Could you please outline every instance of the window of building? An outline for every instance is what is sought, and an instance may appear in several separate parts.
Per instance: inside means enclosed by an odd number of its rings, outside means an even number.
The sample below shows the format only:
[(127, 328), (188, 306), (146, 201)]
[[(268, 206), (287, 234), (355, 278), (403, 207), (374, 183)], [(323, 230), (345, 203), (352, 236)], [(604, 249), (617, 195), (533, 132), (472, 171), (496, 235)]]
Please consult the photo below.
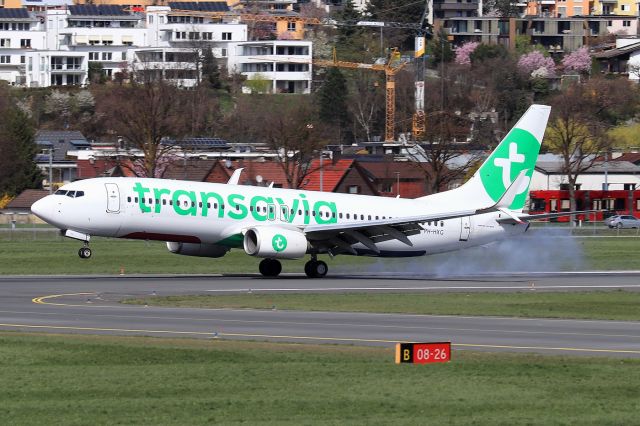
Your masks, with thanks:
[(226, 48), (222, 48), (221, 51), (221, 57), (227, 57), (228, 55), (227, 49)]
[(149, 24), (153, 24), (153, 20), (154, 16), (152, 15), (148, 15), (148, 20)]
[(25, 64), (26, 62), (26, 56), (22, 55), (21, 57), (20, 55), (20, 62), (21, 64)]
[(127, 59), (127, 53), (128, 52), (124, 51), (122, 52), (121, 53), (121, 60), (124, 61)]
[(10, 56), (8, 55), (0, 55), (0, 63), (5, 64), (11, 63), (10, 62)]
[(89, 60), (91, 61), (95, 61), (99, 60), (99, 58), (100, 52), (89, 52)]
[(288, 22), (287, 29), (287, 31), (294, 32), (296, 31), (296, 22)]
[(222, 35), (222, 40), (228, 41), (232, 40), (232, 33), (230, 32), (223, 32)]
[(360, 191), (360, 187), (357, 185), (350, 185), (348, 188), (348, 193), (353, 194), (358, 194)]
[(622, 4), (621, 7), (621, 11), (629, 11), (630, 9), (630, 5), (624, 4)]
[(21, 48), (31, 48), (31, 39), (22, 39), (21, 38), (20, 43)]
[(623, 20), (623, 27), (630, 27), (631, 25), (631, 21), (629, 20)]
[(205, 40), (212, 40), (213, 38), (213, 33), (209, 32), (203, 32), (202, 35), (202, 39)]
[(105, 61), (111, 61), (112, 59), (112, 52), (102, 52), (102, 60)]
[(613, 22), (612, 20), (608, 20), (607, 22), (607, 26), (611, 27), (612, 25), (613, 27)]
[(7, 38), (6, 39), (2, 38), (4, 39), (0, 39), (0, 47), (6, 48), (10, 48), (11, 46), (11, 40)]
[(573, 15), (575, 15), (579, 16), (583, 14), (583, 10), (582, 6), (574, 6), (573, 9)]
[(189, 40), (199, 40), (200, 38), (200, 33), (198, 32), (189, 32), (188, 37), (189, 35)]

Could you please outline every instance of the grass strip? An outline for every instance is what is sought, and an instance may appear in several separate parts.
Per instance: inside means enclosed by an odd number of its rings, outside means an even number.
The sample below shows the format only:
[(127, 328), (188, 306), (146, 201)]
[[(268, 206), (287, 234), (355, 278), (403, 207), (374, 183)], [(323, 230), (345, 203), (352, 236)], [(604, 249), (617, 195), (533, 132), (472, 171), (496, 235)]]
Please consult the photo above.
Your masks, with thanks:
[(3, 424), (64, 425), (151, 424), (156, 425), (239, 424), (472, 424), (635, 424), (640, 407), (637, 385), (640, 381), (640, 361), (615, 359), (489, 353), (455, 352), (451, 363), (426, 366), (394, 365), (392, 349), (282, 344), (213, 340), (205, 341), (93, 336), (49, 336), (0, 333), (0, 373), (4, 381), (0, 391), (0, 414)]
[(640, 292), (616, 291), (603, 292), (549, 292), (531, 291), (511, 293), (480, 292), (460, 293), (297, 293), (264, 294), (256, 293), (237, 295), (194, 295), (159, 297), (160, 296), (124, 300), (123, 303), (162, 306), (203, 308), (268, 309), (319, 311), (423, 314), (444, 315), (503, 316), (509, 317), (620, 320), (640, 320)]
[[(588, 270), (640, 270), (640, 238), (576, 238), (539, 235), (538, 237), (507, 241), (486, 247), (479, 247), (446, 254), (404, 259), (384, 259), (352, 256), (322, 257), (329, 265), (330, 273), (369, 273), (388, 272), (405, 274), (445, 276), (486, 272), (563, 271)], [(22, 238), (11, 241), (0, 241), (0, 275), (101, 274), (118, 275), (122, 268), (126, 274), (164, 273), (197, 274), (257, 274), (260, 259), (248, 256), (241, 250), (233, 250), (222, 259), (200, 258), (176, 255), (168, 252), (165, 243), (97, 238), (91, 240), (93, 255), (92, 259), (81, 259), (76, 255), (81, 243), (47, 233), (27, 232)], [(293, 272), (303, 275), (304, 260), (282, 261), (284, 272)]]

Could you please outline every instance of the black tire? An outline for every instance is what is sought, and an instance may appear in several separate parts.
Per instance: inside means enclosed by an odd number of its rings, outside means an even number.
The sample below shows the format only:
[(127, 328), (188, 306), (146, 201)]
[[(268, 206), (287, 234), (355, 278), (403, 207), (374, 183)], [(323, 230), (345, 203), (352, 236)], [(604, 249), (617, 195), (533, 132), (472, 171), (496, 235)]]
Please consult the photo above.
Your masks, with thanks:
[(266, 277), (277, 277), (281, 273), (282, 269), (282, 265), (278, 260), (272, 259), (265, 259), (260, 262), (259, 266), (259, 270), (262, 275)]
[(78, 253), (80, 257), (84, 259), (88, 259), (90, 258), (92, 254), (91, 249), (87, 247), (80, 248)]
[(83, 248), (81, 248), (78, 250), (78, 254), (80, 258), (84, 258), (84, 253)]
[(322, 278), (326, 275), (328, 271), (328, 267), (326, 263), (322, 261), (318, 261), (310, 260), (305, 265), (305, 274), (310, 278)]
[(617, 229), (621, 229), (623, 228), (623, 224), (622, 223), (618, 223), (617, 225), (616, 223), (616, 227)]

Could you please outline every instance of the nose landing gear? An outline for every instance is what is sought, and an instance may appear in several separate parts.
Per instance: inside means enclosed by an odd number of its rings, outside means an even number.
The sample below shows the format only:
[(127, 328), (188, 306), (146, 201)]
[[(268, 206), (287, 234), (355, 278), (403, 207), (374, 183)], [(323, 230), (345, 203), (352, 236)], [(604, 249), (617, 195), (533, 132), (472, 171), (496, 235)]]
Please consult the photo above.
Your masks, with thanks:
[(79, 249), (78, 254), (80, 258), (87, 259), (91, 257), (92, 253), (91, 249), (89, 248), (87, 243), (85, 243), (85, 246)]

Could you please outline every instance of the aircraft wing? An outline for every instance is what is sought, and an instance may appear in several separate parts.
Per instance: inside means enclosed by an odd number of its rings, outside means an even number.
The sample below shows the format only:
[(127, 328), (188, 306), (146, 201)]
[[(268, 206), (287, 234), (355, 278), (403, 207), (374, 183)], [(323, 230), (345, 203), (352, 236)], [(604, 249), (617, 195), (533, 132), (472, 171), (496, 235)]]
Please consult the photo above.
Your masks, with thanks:
[(443, 212), (406, 217), (360, 222), (356, 222), (327, 225), (309, 225), (303, 229), (307, 238), (310, 242), (326, 246), (330, 249), (337, 247), (342, 250), (356, 254), (351, 246), (359, 242), (375, 253), (380, 253), (375, 243), (396, 239), (409, 246), (414, 246), (407, 236), (419, 234), (424, 229), (423, 224), (427, 222), (444, 220), (476, 215), (496, 211), (504, 211), (512, 202), (525, 178), (527, 170), (523, 170), (505, 192), (501, 198), (492, 206), (460, 211)]
[(574, 215), (594, 213), (600, 212), (602, 210), (585, 210), (581, 211), (561, 212), (556, 213), (534, 214), (527, 214), (517, 213), (511, 212), (508, 217), (497, 219), (497, 223), (524, 223), (539, 220), (555, 218), (569, 216)]

